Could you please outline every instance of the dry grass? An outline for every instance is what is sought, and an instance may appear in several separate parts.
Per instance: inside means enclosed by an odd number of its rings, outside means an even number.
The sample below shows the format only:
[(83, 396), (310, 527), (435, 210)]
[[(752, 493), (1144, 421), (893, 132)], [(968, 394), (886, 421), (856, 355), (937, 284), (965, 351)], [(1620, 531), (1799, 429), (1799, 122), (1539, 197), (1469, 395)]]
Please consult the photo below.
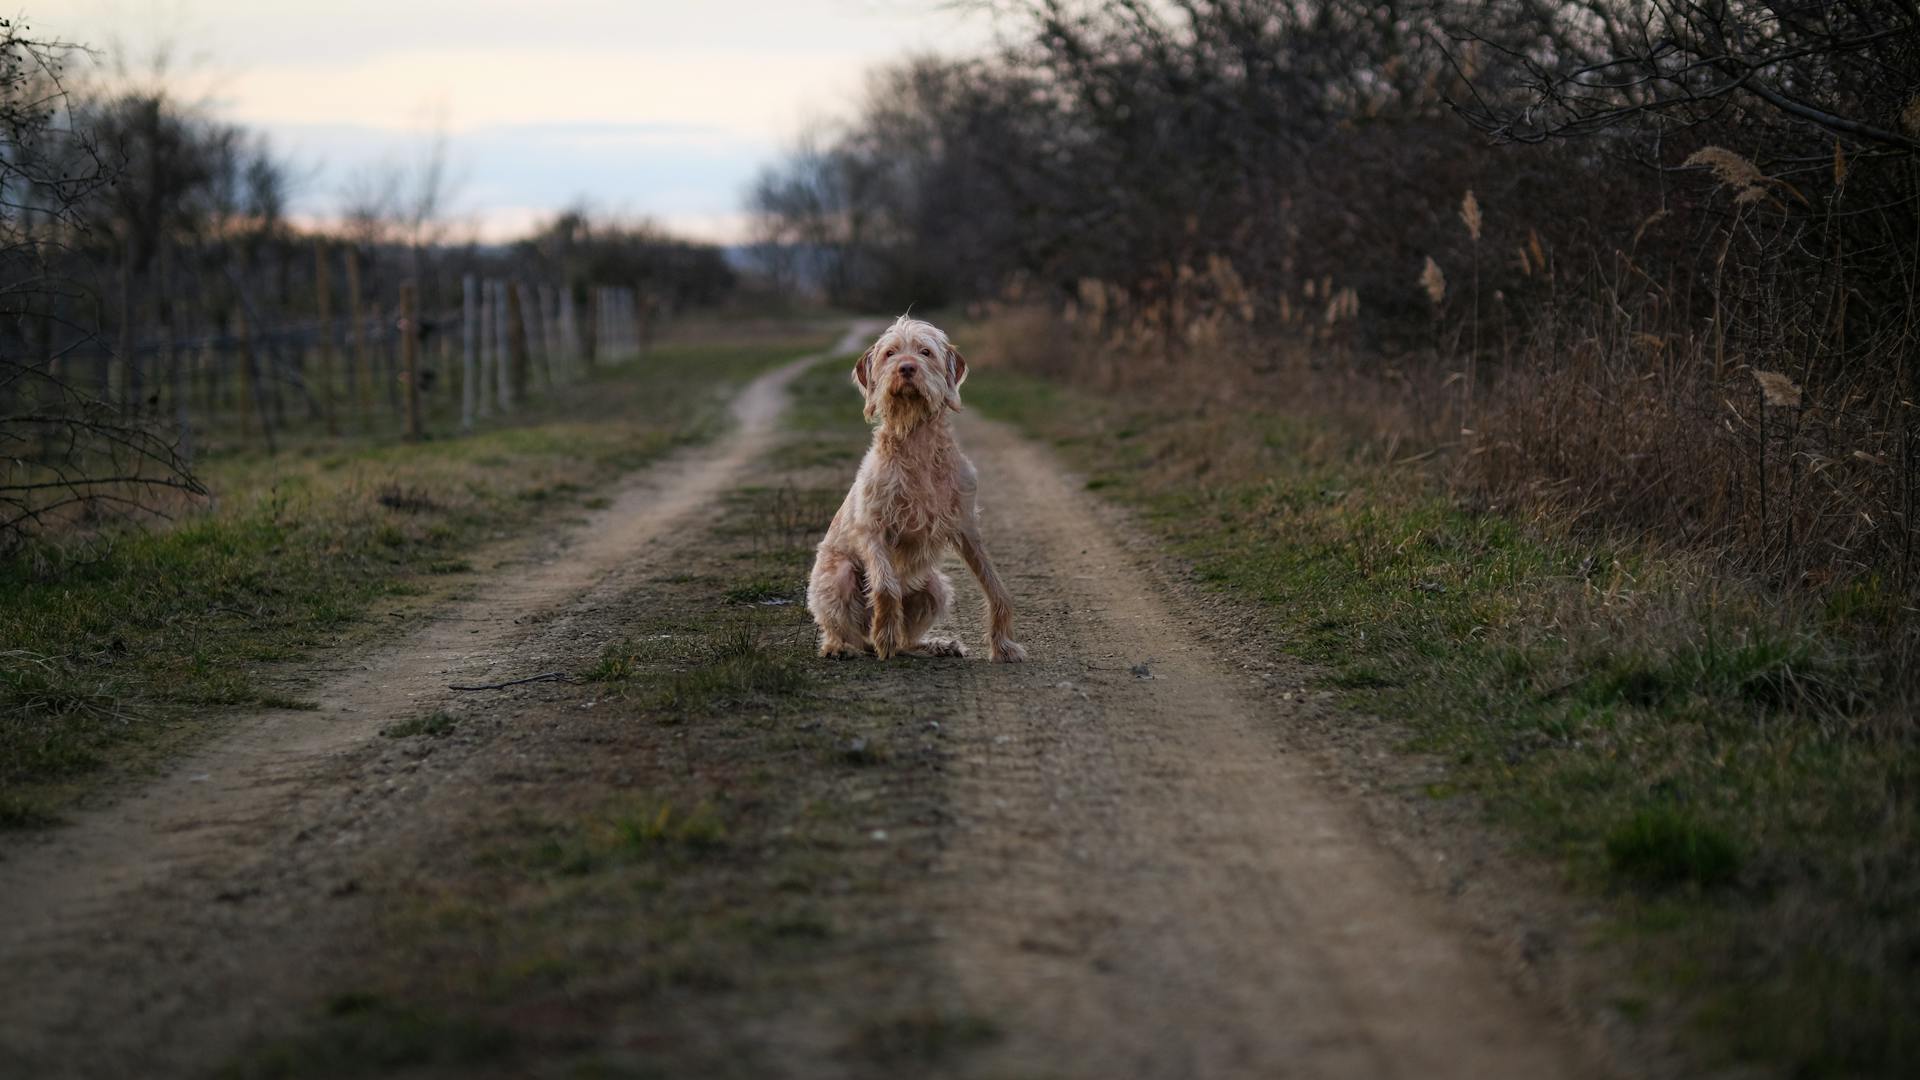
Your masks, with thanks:
[[(1152, 373), (1145, 359), (1076, 341), (1076, 332), (1034, 309), (1008, 313), (967, 344), (978, 365), (1009, 367), (982, 381), (973, 403), (1053, 440), (1103, 494), (1126, 500), (1205, 584), (1269, 621), (1285, 651), (1321, 666), (1324, 686), (1353, 706), (1341, 724), (1389, 723), (1388, 739), (1428, 753), (1451, 774), (1428, 798), (1470, 793), (1489, 816), (1615, 913), (1608, 935), (1648, 973), (1647, 986), (1623, 988), (1622, 1001), (1675, 1006), (1709, 1034), (1700, 1051), (1771, 1063), (1797, 1075), (1879, 1075), (1908, 1060), (1920, 1042), (1920, 984), (1900, 961), (1920, 939), (1913, 783), (1920, 684), (1909, 661), (1912, 621), (1902, 603), (1869, 581), (1780, 582), (1712, 543), (1674, 539), (1675, 508), (1696, 500), (1702, 528), (1730, 513), (1711, 503), (1719, 477), (1710, 459), (1686, 460), (1717, 445), (1679, 441), (1699, 427), (1658, 379), (1607, 379), (1604, 350), (1552, 372), (1504, 374), (1482, 403), (1477, 434), (1449, 430), (1445, 371), (1379, 369), (1311, 347), (1249, 339)], [(1094, 392), (1092, 373), (1118, 367), (1125, 389)], [(1751, 399), (1761, 384), (1740, 376)]]

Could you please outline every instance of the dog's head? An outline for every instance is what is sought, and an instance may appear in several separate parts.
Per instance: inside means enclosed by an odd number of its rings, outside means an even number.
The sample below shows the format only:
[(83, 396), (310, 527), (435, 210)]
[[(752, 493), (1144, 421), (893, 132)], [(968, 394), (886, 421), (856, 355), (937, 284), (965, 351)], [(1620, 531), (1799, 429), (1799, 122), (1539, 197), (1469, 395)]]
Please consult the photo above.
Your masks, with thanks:
[(902, 316), (857, 360), (852, 377), (865, 398), (865, 415), (870, 423), (878, 417), (885, 424), (911, 424), (939, 415), (944, 410), (961, 410), (959, 390), (967, 375), (967, 362), (940, 329), (927, 322)]

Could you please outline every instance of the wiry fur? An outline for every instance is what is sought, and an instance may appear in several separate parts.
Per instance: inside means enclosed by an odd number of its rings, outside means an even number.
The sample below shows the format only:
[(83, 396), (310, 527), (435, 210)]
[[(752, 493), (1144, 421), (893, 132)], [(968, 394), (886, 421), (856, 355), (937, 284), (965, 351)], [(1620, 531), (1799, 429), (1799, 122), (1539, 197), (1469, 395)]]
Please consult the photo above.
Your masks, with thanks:
[(959, 389), (966, 376), (966, 361), (937, 327), (902, 316), (857, 361), (852, 377), (864, 396), (866, 419), (876, 424), (873, 440), (848, 494), (820, 544), (808, 591), (808, 606), (821, 630), (821, 656), (965, 655), (960, 642), (925, 637), (951, 606), (952, 585), (936, 566), (948, 550), (957, 549), (979, 581), (987, 602), (989, 652), (994, 661), (1024, 661), (1025, 649), (1011, 638), (1013, 607), (982, 542), (977, 518), (975, 469), (956, 443), (947, 414), (961, 408)]

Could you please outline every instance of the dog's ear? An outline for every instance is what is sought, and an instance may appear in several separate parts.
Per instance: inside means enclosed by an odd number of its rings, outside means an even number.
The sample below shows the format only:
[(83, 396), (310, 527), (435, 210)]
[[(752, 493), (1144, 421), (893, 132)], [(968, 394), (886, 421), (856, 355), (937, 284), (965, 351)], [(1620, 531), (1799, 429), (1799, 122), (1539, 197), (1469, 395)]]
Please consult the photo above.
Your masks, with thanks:
[(869, 390), (871, 377), (870, 368), (873, 350), (871, 346), (858, 357), (852, 371), (852, 377), (856, 385), (864, 395)]
[(947, 361), (948, 365), (946, 403), (951, 410), (960, 411), (962, 406), (958, 390), (967, 377), (968, 366), (964, 356), (955, 348), (948, 344), (947, 349)]
[(875, 419), (877, 403), (871, 391), (872, 379), (871, 369), (874, 347), (870, 346), (856, 361), (852, 371), (853, 380), (863, 397), (863, 417), (870, 423)]

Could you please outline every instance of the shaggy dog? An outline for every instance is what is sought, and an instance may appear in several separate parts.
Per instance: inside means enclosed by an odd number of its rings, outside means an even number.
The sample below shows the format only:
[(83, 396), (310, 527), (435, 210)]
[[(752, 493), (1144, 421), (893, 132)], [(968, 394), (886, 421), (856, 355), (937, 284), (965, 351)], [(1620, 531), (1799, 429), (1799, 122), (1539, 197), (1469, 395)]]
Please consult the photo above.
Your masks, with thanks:
[(961, 409), (959, 390), (967, 375), (967, 363), (938, 327), (902, 316), (856, 362), (852, 377), (865, 398), (865, 418), (876, 425), (872, 442), (850, 490), (819, 546), (808, 589), (808, 607), (821, 630), (820, 655), (841, 658), (869, 652), (882, 659), (901, 653), (930, 656), (964, 656), (960, 642), (926, 638), (927, 631), (946, 614), (952, 599), (951, 582), (936, 566), (947, 550), (957, 549), (979, 582), (986, 599), (991, 659), (1014, 663), (1026, 659), (1025, 649), (1011, 639), (1012, 605), (981, 540), (976, 507), (977, 472), (956, 443), (947, 413)]

